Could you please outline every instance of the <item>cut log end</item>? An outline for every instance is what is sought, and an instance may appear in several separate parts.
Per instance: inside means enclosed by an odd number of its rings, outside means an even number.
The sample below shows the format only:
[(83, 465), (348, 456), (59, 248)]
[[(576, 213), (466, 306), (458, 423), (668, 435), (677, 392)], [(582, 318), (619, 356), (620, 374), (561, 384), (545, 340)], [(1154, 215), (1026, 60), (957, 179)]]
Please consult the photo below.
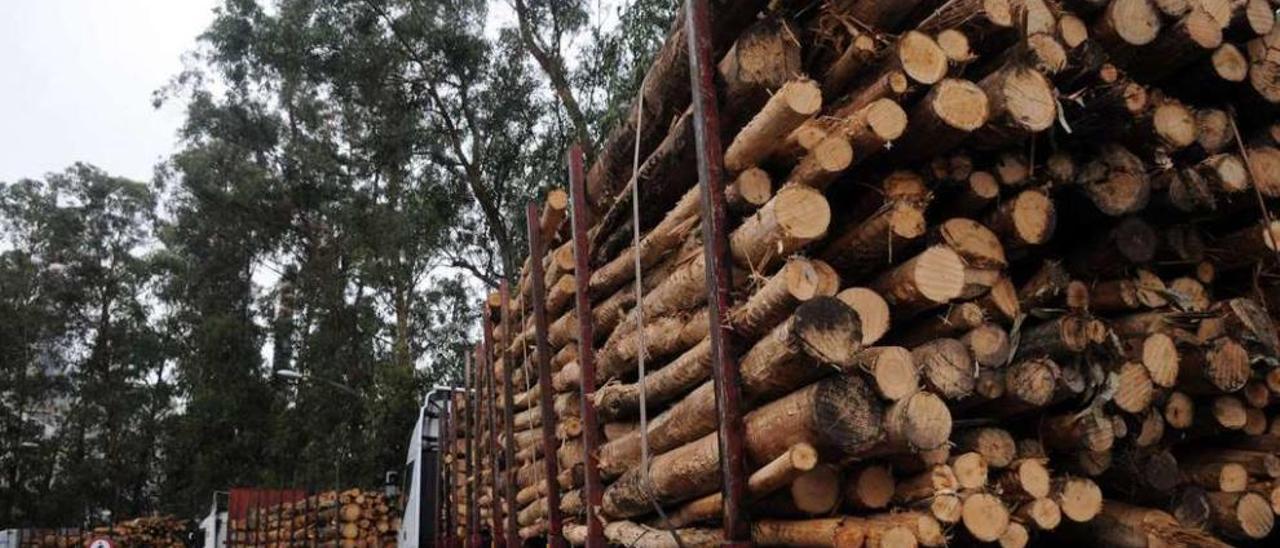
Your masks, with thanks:
[(1141, 364), (1134, 362), (1125, 362), (1118, 372), (1116, 390), (1113, 400), (1118, 408), (1129, 413), (1138, 413), (1144, 410), (1150, 405), (1153, 398), (1155, 388), (1147, 369)]
[(872, 465), (856, 471), (850, 484), (847, 498), (861, 508), (872, 509), (886, 508), (891, 502), (895, 486), (894, 478), (888, 467), (877, 465)]
[(797, 508), (803, 512), (810, 514), (822, 514), (827, 513), (834, 509), (839, 497), (839, 474), (835, 467), (822, 464), (802, 474), (791, 483), (790, 493)]
[(966, 452), (952, 459), (951, 466), (954, 472), (959, 486), (964, 489), (980, 489), (986, 485), (988, 478), (988, 467), (983, 457), (978, 452)]
[(1084, 523), (1093, 519), (1102, 510), (1103, 500), (1102, 493), (1097, 484), (1086, 478), (1071, 478), (1064, 481), (1060, 488), (1057, 499), (1063, 515), (1075, 522)]
[(855, 287), (842, 290), (836, 297), (854, 310), (858, 317), (861, 325), (862, 341), (863, 346), (870, 346), (880, 340), (887, 332), (891, 325), (890, 312), (888, 304), (879, 294), (872, 290), (860, 287)]
[(1030, 538), (1029, 532), (1025, 526), (1016, 522), (1011, 522), (998, 540), (998, 542), (1001, 548), (1023, 548), (1028, 545)]
[(886, 98), (876, 100), (866, 107), (865, 111), (866, 123), (880, 141), (893, 141), (902, 135), (907, 125), (907, 115), (900, 105), (895, 101)]
[(779, 224), (790, 237), (800, 239), (815, 239), (824, 234), (830, 222), (830, 207), (821, 194), (812, 191), (790, 188), (779, 191), (775, 198), (776, 204), (775, 208)]
[(931, 393), (921, 391), (895, 403), (891, 409), (889, 421), (890, 437), (902, 439), (914, 449), (924, 450), (937, 448), (946, 442), (951, 432), (952, 421), (950, 412), (942, 399)]
[(1044, 406), (1051, 401), (1058, 382), (1059, 368), (1053, 361), (1047, 358), (1033, 358), (1016, 363), (1008, 371), (1006, 375), (1006, 392), (1025, 405), (1036, 407)]
[(948, 60), (953, 63), (966, 63), (972, 60), (974, 56), (969, 39), (963, 32), (955, 29), (946, 29), (939, 33), (935, 38), (938, 45), (944, 52)]
[(1041, 132), (1052, 126), (1057, 116), (1056, 103), (1053, 84), (1040, 72), (1027, 67), (1012, 71), (1004, 80), (1003, 87), (1004, 107), (1018, 125), (1031, 132)]
[(1142, 365), (1146, 368), (1152, 383), (1159, 387), (1170, 388), (1176, 384), (1179, 369), (1178, 364), (1178, 351), (1172, 338), (1164, 333), (1154, 333), (1146, 337), (1143, 342), (1141, 351)]
[(806, 443), (793, 445), (788, 452), (788, 457), (791, 465), (795, 470), (807, 471), (812, 469), (818, 464), (818, 454), (816, 449), (812, 446)]
[(974, 131), (985, 124), (989, 115), (987, 95), (975, 84), (966, 80), (946, 79), (936, 84), (933, 94), (934, 99), (931, 108), (938, 117), (951, 128), (966, 132)]
[(1108, 4), (1108, 11), (1105, 22), (1111, 25), (1116, 35), (1127, 44), (1135, 46), (1140, 46), (1148, 44), (1155, 40), (1161, 28), (1160, 14), (1149, 0), (1117, 0)]
[(1008, 431), (998, 428), (981, 428), (964, 432), (960, 438), (960, 447), (978, 452), (983, 455), (989, 466), (997, 468), (1004, 468), (1010, 465), (1017, 453), (1017, 447), (1015, 441)]
[(869, 359), (870, 363), (863, 367), (870, 372), (879, 393), (888, 400), (895, 401), (905, 398), (919, 390), (919, 379), (914, 362), (909, 351), (900, 347), (879, 347), (867, 351), (872, 354)]
[(818, 386), (815, 397), (814, 422), (822, 427), (820, 434), (823, 445), (833, 448), (844, 454), (853, 455), (863, 453), (880, 443), (884, 437), (883, 424), (883, 411), (870, 387), (857, 375), (841, 375), (834, 379), (823, 382)]
[(1249, 71), (1249, 65), (1248, 60), (1238, 47), (1230, 43), (1225, 43), (1218, 47), (1211, 56), (1210, 60), (1215, 74), (1224, 81), (1235, 83), (1243, 82), (1247, 78)]
[(1009, 515), (1008, 510), (1000, 499), (993, 495), (985, 493), (977, 493), (964, 498), (962, 513), (962, 520), (965, 527), (976, 539), (985, 542), (993, 542), (997, 541), (1009, 525)]
[(950, 249), (942, 247), (933, 247), (922, 253), (916, 260), (913, 275), (921, 295), (936, 303), (944, 303), (959, 296), (964, 288), (965, 265), (959, 255)]
[(1047, 242), (1054, 232), (1056, 223), (1056, 214), (1053, 201), (1044, 193), (1040, 191), (1030, 190), (1019, 193), (1015, 198), (1011, 214), (1014, 228), (1020, 240), (1028, 244), (1037, 245)]
[(1172, 102), (1158, 105), (1153, 114), (1153, 125), (1159, 137), (1175, 149), (1179, 149), (1189, 146), (1197, 140), (1198, 128), (1194, 114), (1189, 108), (1179, 103)]
[(808, 355), (825, 363), (848, 367), (854, 363), (855, 357), (860, 350), (862, 337), (860, 320), (855, 310), (833, 297), (818, 297), (805, 302), (799, 306), (792, 317), (790, 331), (797, 339)]
[(928, 85), (937, 83), (945, 77), (948, 66), (948, 60), (945, 52), (934, 39), (918, 31), (909, 31), (900, 38), (897, 45), (898, 62), (907, 76), (913, 80), (922, 84)]
[(772, 196), (772, 182), (769, 176), (765, 171), (758, 168), (749, 168), (739, 174), (730, 186), (726, 190), (726, 197), (729, 204), (735, 211), (744, 212), (753, 211), (764, 205)]

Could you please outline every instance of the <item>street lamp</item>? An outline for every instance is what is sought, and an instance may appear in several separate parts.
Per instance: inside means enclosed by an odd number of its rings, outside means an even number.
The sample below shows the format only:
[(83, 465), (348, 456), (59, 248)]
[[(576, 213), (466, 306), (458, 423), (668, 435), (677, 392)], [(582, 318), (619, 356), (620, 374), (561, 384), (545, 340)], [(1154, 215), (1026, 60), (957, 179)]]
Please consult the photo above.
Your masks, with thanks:
[(359, 393), (350, 387), (334, 381), (288, 369), (281, 369), (274, 372), (275, 376), (287, 379), (302, 381), (308, 381), (321, 382), (346, 393), (352, 396), (359, 397)]

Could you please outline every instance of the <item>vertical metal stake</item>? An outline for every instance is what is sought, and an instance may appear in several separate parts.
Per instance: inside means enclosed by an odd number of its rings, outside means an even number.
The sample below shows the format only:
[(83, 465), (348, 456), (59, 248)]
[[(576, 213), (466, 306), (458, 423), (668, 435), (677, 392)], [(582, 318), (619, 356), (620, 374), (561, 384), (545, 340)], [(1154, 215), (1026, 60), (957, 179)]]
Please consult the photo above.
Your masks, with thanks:
[(750, 530), (742, 512), (746, 485), (744, 441), (737, 348), (727, 317), (731, 305), (730, 296), (732, 265), (726, 230), (723, 153), (720, 137), (720, 125), (711, 40), (711, 24), (707, 0), (686, 0), (686, 19), (698, 173), (701, 188), (704, 249), (706, 268), (706, 285), (710, 291), (708, 303), (712, 365), (719, 425), (718, 435), (722, 480), (724, 538), (726, 545), (750, 545)]
[(556, 419), (553, 408), (554, 403), (550, 367), (550, 346), (547, 338), (548, 324), (545, 303), (546, 297), (542, 259), (545, 254), (539, 221), (540, 213), (536, 203), (530, 202), (526, 209), (530, 255), (532, 306), (535, 328), (536, 350), (534, 356), (540, 389), (540, 409), (542, 429), (543, 457), (546, 472), (548, 517), (547, 544), (552, 547), (563, 547), (565, 543), (562, 530), (558, 476), (557, 447), (555, 432)]
[(447, 493), (445, 499), (447, 505), (448, 523), (446, 542), (449, 546), (457, 545), (458, 522), (460, 501), (456, 499), (457, 489), (455, 482), (457, 475), (456, 449), (457, 431), (457, 418), (455, 414), (457, 407), (457, 392), (450, 392), (446, 415), (448, 419), (449, 428), (448, 442), (446, 450), (448, 469)]
[[(581, 371), (581, 406), (585, 480), (584, 491), (587, 509), (588, 531), (586, 542), (587, 548), (603, 548), (605, 544), (602, 522), (598, 515), (603, 491), (598, 467), (597, 454), (600, 443), (598, 420), (594, 404), (595, 372), (593, 343), (594, 337), (592, 321), (578, 321), (578, 361)], [(592, 318), (592, 307), (589, 295), (589, 286), (591, 277), (589, 239), (587, 233), (590, 221), (587, 217), (588, 208), (586, 195), (582, 147), (576, 143), (569, 151), (568, 159), (571, 197), (572, 201), (572, 238), (575, 262), (576, 302), (576, 313), (578, 318)]]
[(505, 499), (499, 488), (498, 475), (500, 470), (498, 452), (498, 428), (496, 408), (496, 375), (494, 371), (494, 352), (492, 338), (492, 324), (488, 317), (487, 303), (482, 305), (482, 326), (484, 350), (484, 373), (486, 392), (484, 407), (486, 411), (490, 437), (488, 441), (491, 471), (490, 477), (491, 497), (492, 540), (494, 544), (505, 539), (502, 504)]
[(465, 541), (470, 548), (479, 548), (479, 507), (477, 497), (478, 485), (477, 448), (475, 403), (475, 387), (477, 379), (475, 357), (475, 351), (466, 357), (465, 381), (463, 396), (466, 440), (465, 444), (466, 458), (465, 491), (467, 499), (468, 514), (467, 519), (467, 531), (468, 535)]
[[(475, 431), (477, 449), (475, 475), (477, 501), (479, 514), (483, 514), (483, 510), (486, 506), (482, 499), (485, 485), (483, 469), (488, 461), (488, 444), (487, 431), (485, 425), (485, 414), (483, 404), (485, 395), (484, 354), (485, 350), (482, 340), (476, 343), (473, 354), (475, 392), (473, 399), (476, 426)], [(477, 535), (483, 538), (483, 531), (491, 529), (491, 525), (481, 517), (477, 517), (478, 522)]]
[(504, 454), (506, 462), (506, 483), (505, 487), (509, 509), (506, 530), (508, 548), (520, 548), (522, 544), (518, 534), (519, 527), (515, 505), (517, 493), (513, 423), (513, 412), (514, 404), (512, 375), (513, 367), (512, 361), (513, 357), (510, 352), (510, 342), (512, 338), (512, 329), (509, 282), (504, 279), (500, 284), (501, 316), (502, 326), (505, 339), (502, 343), (503, 361), (503, 383), (504, 430), (506, 441), (504, 445)]

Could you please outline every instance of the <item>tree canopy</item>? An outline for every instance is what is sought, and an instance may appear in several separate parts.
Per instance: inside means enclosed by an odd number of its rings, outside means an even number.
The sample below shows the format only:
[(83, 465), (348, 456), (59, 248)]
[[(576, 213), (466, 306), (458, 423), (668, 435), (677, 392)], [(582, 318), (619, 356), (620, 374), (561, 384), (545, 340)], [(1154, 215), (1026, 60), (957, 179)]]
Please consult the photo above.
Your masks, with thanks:
[[(180, 103), (187, 110), (175, 150), (150, 182), (128, 181), (82, 163), (40, 178), (0, 183), (0, 431), (0, 526), (72, 526), (161, 510), (195, 517), (207, 508), (212, 492), (239, 485), (311, 487), (376, 485), (384, 471), (399, 468), (425, 387), (460, 380), (464, 356), (475, 345), (478, 307), (483, 295), (522, 264), (524, 205), (564, 179), (564, 150), (576, 139), (591, 148), (625, 107), (670, 23), (675, 3), (655, 0), (603, 7), (575, 0), (515, 0), (515, 4), (468, 0), (224, 0), (192, 52), (190, 66), (155, 96), (156, 103)], [(287, 368), (327, 382), (300, 382), (275, 374)]]

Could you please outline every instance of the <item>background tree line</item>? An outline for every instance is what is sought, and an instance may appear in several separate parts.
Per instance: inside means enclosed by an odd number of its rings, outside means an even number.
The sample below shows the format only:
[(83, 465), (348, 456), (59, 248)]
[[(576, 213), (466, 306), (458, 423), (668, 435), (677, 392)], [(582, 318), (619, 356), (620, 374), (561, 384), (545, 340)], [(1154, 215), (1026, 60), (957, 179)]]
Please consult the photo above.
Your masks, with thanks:
[[(574, 139), (594, 145), (631, 99), (676, 10), (673, 0), (639, 0), (619, 6), (573, 0), (225, 0), (190, 57), (189, 68), (153, 98), (187, 107), (177, 149), (148, 182), (126, 180), (81, 163), (39, 179), (0, 182), (0, 526), (75, 526), (109, 512), (119, 518), (160, 511), (193, 517), (206, 511), (213, 491), (239, 485), (320, 487), (379, 483), (383, 471), (400, 468), (422, 393), (433, 383), (457, 381), (476, 334), (477, 306), (484, 293), (523, 261), (523, 204), (564, 181), (563, 152)], [(273, 374), (286, 368), (344, 384), (360, 394), (355, 398), (322, 383), (296, 383)]]

